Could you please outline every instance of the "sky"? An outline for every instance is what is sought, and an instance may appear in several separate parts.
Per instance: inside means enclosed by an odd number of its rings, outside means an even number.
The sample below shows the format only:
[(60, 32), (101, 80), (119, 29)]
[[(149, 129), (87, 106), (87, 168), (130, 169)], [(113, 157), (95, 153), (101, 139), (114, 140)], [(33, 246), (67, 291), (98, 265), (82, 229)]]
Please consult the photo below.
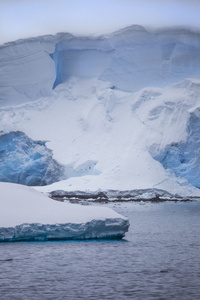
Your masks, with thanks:
[(138, 24), (148, 28), (179, 26), (195, 28), (200, 30), (200, 0), (0, 0), (0, 44), (18, 39), (47, 34), (54, 34), (58, 32), (68, 32), (78, 35), (98, 35), (108, 33), (129, 25)]

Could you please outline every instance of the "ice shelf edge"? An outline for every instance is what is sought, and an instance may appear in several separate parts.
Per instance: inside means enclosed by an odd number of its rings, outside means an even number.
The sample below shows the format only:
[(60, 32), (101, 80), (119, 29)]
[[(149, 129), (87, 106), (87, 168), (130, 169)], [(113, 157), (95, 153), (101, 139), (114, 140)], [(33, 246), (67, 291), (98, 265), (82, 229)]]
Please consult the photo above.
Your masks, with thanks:
[(122, 239), (125, 235), (128, 230), (129, 226), (129, 219), (113, 218), (114, 219), (97, 220), (93, 220), (89, 222), (80, 224), (67, 223), (65, 224), (41, 224), (37, 223), (29, 224), (24, 224), (18, 225), (14, 227), (0, 227), (0, 242), (6, 242), (29, 241), (39, 241), (62, 240), (77, 240), (100, 239)]

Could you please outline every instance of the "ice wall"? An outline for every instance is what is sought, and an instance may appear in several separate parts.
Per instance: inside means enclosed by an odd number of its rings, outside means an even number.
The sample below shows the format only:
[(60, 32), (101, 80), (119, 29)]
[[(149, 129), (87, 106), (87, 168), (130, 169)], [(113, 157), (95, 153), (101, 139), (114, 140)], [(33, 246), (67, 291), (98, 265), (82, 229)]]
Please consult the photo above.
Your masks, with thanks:
[(63, 167), (58, 164), (52, 157), (52, 151), (45, 146), (45, 142), (38, 141), (34, 141), (29, 138), (22, 132), (12, 132), (0, 135), (0, 182), (9, 182), (22, 184), (30, 186), (39, 185), (39, 186), (44, 185), (50, 184), (59, 180), (61, 177), (64, 171)]
[(84, 40), (79, 39), (68, 41), (68, 44), (64, 41), (56, 45), (56, 50), (52, 56), (55, 62), (56, 68), (56, 79), (54, 87), (68, 80), (70, 76), (87, 77), (96, 77), (104, 81), (108, 81), (116, 88), (134, 91), (147, 86), (164, 86), (172, 82), (181, 80), (185, 78), (185, 73), (188, 76), (200, 75), (199, 69), (200, 65), (200, 35), (186, 31), (174, 31), (155, 33), (150, 33), (140, 26), (131, 26), (115, 33), (106, 38), (93, 40), (84, 38)]
[(43, 96), (51, 95), (52, 85), (55, 79), (55, 72), (54, 63), (50, 57), (48, 51), (52, 51), (54, 47), (52, 42), (47, 42), (38, 38), (39, 39), (32, 39), (10, 43), (0, 47), (0, 105), (1, 107), (17, 105), (37, 99)]
[(186, 179), (189, 183), (198, 188), (200, 188), (200, 108), (198, 108), (193, 112), (191, 112), (187, 127), (187, 132), (188, 136), (186, 142), (173, 143), (166, 146), (163, 150), (159, 151), (159, 147), (150, 152), (152, 152), (152, 156), (162, 164), (164, 168), (169, 170), (174, 173), (178, 177)]
[(13, 42), (0, 47), (0, 107), (7, 106), (16, 105), (37, 99), (51, 94), (53, 89), (60, 84), (67, 81), (72, 76), (87, 78), (95, 77), (101, 80), (110, 82), (113, 88), (135, 91), (146, 86), (165, 86), (172, 82), (179, 81), (188, 77), (200, 77), (200, 34), (188, 30), (174, 29), (151, 33), (140, 26), (131, 26), (105, 37), (92, 38), (88, 37), (75, 37), (69, 34), (58, 34), (55, 36), (47, 36)]

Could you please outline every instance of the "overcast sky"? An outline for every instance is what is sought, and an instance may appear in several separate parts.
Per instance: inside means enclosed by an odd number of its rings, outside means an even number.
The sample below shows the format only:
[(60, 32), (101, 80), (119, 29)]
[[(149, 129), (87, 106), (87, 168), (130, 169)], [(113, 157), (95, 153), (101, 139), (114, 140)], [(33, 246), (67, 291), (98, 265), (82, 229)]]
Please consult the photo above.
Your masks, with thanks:
[(200, 0), (0, 0), (0, 44), (21, 38), (46, 34), (54, 34), (58, 32), (70, 32), (74, 34), (100, 34), (109, 32), (133, 24), (139, 24), (148, 27), (179, 26), (191, 27), (200, 29)]

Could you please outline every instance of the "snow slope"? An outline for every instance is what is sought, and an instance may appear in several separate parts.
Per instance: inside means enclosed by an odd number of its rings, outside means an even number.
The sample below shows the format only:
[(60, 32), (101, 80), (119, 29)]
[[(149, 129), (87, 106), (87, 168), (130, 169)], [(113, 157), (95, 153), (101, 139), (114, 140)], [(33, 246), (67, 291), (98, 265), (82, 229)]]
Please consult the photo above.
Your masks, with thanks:
[[(56, 183), (36, 189), (48, 192), (59, 190), (73, 191), (78, 190), (87, 191), (108, 190), (161, 189), (178, 195), (200, 195), (199, 142), (200, 107), (199, 103), (200, 87), (200, 34), (186, 30), (178, 29), (164, 30), (152, 33), (139, 26), (132, 26), (106, 37), (93, 38), (83, 37), (75, 37), (69, 34), (61, 34), (13, 42), (0, 48), (0, 57), (4, 53), (7, 63), (2, 60), (0, 67), (0, 75), (6, 70), (7, 78), (0, 91), (1, 96), (0, 127), (3, 135), (18, 131), (25, 133), (27, 137), (33, 141), (45, 142), (46, 147), (52, 151), (53, 158), (64, 171)], [(26, 166), (23, 161), (18, 159), (17, 163), (26, 178)], [(1, 155), (1, 162), (5, 167), (4, 177), (10, 175)], [(38, 51), (44, 59), (37, 61)], [(27, 72), (27, 79), (24, 83), (23, 77)], [(33, 53), (35, 47), (39, 49)], [(33, 68), (32, 61), (36, 61)], [(18, 75), (16, 80), (14, 73)], [(26, 52), (21, 53), (20, 49)]]
[(129, 225), (128, 219), (108, 208), (68, 204), (52, 200), (46, 196), (33, 190), (30, 188), (19, 185), (7, 183), (0, 183), (0, 242), (10, 241), (31, 240), (73, 239), (109, 238), (122, 238), (128, 229)]

